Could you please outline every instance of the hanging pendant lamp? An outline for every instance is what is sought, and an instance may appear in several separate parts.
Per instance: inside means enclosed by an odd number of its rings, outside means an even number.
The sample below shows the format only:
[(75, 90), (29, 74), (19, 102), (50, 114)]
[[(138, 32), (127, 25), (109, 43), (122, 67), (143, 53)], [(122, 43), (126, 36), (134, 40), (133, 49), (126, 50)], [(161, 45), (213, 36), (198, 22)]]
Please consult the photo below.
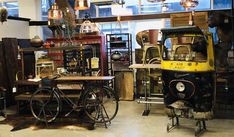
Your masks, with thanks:
[(89, 9), (89, 7), (88, 0), (75, 0), (75, 2), (74, 9), (77, 10), (85, 10)]
[(48, 19), (59, 19), (63, 18), (63, 15), (62, 10), (59, 9), (57, 3), (54, 3), (50, 9), (48, 11)]
[(185, 8), (192, 8), (196, 7), (199, 3), (199, 1), (197, 0), (181, 0), (180, 3), (180, 5), (184, 7)]

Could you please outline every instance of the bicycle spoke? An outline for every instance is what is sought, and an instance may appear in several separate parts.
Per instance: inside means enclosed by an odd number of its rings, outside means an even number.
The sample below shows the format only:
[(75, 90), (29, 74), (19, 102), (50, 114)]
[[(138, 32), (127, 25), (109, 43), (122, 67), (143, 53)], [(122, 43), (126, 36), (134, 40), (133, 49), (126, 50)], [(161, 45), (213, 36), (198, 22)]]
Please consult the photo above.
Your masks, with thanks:
[(38, 117), (40, 117), (43, 109), (44, 109), (43, 106), (40, 110), (39, 115), (38, 113)]
[(103, 109), (105, 114), (108, 119), (109, 119), (109, 116), (103, 104), (101, 104), (102, 109)]
[(115, 94), (114, 94), (112, 89), (105, 87), (104, 88), (100, 88), (96, 89), (95, 88), (89, 89), (84, 97), (84, 99), (83, 103), (85, 107), (85, 111), (88, 117), (96, 122), (104, 123), (109, 122), (116, 116), (118, 109), (118, 98), (116, 98)]
[(47, 121), (47, 119), (46, 114), (44, 108), (43, 111), (45, 121)]
[(39, 88), (38, 90), (34, 92), (32, 96), (30, 101), (30, 105), (31, 111), (33, 115), (37, 120), (42, 121), (48, 123), (46, 122), (51, 122), (58, 116), (60, 109), (60, 100), (58, 96), (55, 92), (56, 91), (52, 91), (52, 89), (44, 88)]
[(50, 114), (50, 116), (53, 116), (54, 115), (50, 109), (46, 109), (46, 112), (47, 110)]

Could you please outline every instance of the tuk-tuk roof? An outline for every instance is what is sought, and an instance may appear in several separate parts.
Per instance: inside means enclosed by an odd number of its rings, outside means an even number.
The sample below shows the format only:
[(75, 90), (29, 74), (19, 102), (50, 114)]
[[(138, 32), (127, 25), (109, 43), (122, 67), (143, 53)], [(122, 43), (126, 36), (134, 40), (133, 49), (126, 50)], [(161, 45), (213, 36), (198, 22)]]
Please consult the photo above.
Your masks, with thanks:
[(165, 28), (161, 29), (161, 31), (164, 37), (168, 35), (181, 34), (203, 34), (202, 30), (197, 26), (183, 26), (179, 27)]

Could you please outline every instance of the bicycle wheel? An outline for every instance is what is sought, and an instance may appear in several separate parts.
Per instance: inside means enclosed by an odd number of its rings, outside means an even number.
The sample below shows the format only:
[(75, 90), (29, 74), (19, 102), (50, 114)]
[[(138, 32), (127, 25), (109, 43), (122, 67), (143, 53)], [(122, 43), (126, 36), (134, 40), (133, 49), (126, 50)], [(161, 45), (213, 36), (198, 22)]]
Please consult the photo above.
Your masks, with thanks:
[(107, 87), (97, 88), (89, 88), (84, 96), (83, 100), (84, 110), (88, 117), (92, 120), (99, 123), (103, 123), (110, 122), (116, 115), (118, 111), (118, 100), (119, 100), (117, 96), (111, 88)]
[(47, 88), (40, 88), (34, 92), (31, 97), (30, 102), (30, 108), (33, 115), (37, 120), (44, 122), (51, 122), (56, 119), (60, 111), (60, 101), (59, 97), (57, 93), (51, 89)]

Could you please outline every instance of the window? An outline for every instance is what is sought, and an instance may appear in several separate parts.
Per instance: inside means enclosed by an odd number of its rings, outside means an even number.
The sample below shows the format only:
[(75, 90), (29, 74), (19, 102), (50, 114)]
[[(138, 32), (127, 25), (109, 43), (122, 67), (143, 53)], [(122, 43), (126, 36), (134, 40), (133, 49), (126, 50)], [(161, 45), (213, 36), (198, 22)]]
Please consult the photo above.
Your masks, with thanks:
[(0, 1), (0, 6), (5, 6), (8, 10), (8, 16), (13, 16), (18, 17), (19, 15), (18, 5), (18, 1), (2, 1), (1, 3)]
[[(48, 10), (54, 2), (56, 0), (41, 0), (41, 9), (42, 19), (43, 21), (47, 21), (48, 19)], [(47, 39), (47, 38), (52, 36), (52, 31), (46, 26), (42, 26), (43, 38), (42, 38), (43, 40)]]
[(90, 9), (86, 10), (83, 10), (79, 11), (79, 18), (85, 18), (85, 15), (88, 14), (91, 16), (89, 17), (96, 17), (96, 6), (94, 4), (90, 4)]
[(100, 29), (102, 32), (103, 33), (106, 35), (106, 34), (121, 33), (127, 33), (129, 32), (128, 25), (129, 25), (128, 22), (117, 22), (112, 23), (104, 23), (100, 24)]
[(164, 42), (164, 47), (165, 45), (164, 52), (168, 54), (164, 54), (163, 58), (164, 60), (177, 61), (191, 61), (202, 62), (207, 60), (207, 47), (208, 43), (205, 37), (203, 36), (188, 36), (180, 35), (182, 36), (174, 37), (174, 36), (167, 38)]
[(220, 9), (231, 8), (231, 1), (233, 0), (214, 0), (214, 9)]
[(54, 2), (56, 0), (41, 0), (41, 5), (42, 19), (43, 21), (47, 21), (48, 19), (48, 10)]
[[(121, 27), (120, 29), (120, 24), (115, 22), (104, 23), (100, 23), (100, 29), (104, 34), (117, 33), (132, 33), (134, 37), (138, 31), (142, 31), (144, 29), (159, 29), (162, 27), (170, 27), (170, 20), (166, 19), (164, 23), (165, 26), (162, 26), (161, 21), (156, 20), (138, 21), (121, 22)], [(162, 8), (163, 2), (151, 3), (146, 0), (125, 0), (125, 7), (131, 10), (133, 15), (144, 14), (160, 13), (162, 12)], [(108, 17), (112, 16), (111, 5), (97, 6), (91, 3), (90, 8), (89, 10), (79, 11), (79, 17), (77, 18), (84, 18), (86, 14), (86, 13), (90, 14), (91, 18), (96, 17)], [(164, 4), (169, 8), (166, 12), (170, 12), (185, 11), (185, 9), (181, 6), (180, 5), (180, 0), (166, 0)], [(49, 3), (50, 0), (41, 0), (42, 2), (42, 20), (47, 20), (47, 12), (51, 5), (53, 4), (54, 0), (51, 0), (52, 3)], [(230, 8), (231, 6), (231, 0), (213, 0), (214, 2), (214, 8)], [(199, 0), (199, 5), (194, 9), (199, 10), (205, 10), (210, 9), (211, 5), (211, 0)], [(44, 38), (48, 37), (46, 36), (51, 36), (51, 32), (47, 27), (43, 27), (43, 33), (47, 33)], [(137, 47), (137, 42), (136, 44), (135, 39), (133, 36), (133, 47)], [(68, 2), (71, 4), (72, 8), (74, 4), (74, 0), (68, 0)], [(194, 10), (192, 7), (190, 10)]]

